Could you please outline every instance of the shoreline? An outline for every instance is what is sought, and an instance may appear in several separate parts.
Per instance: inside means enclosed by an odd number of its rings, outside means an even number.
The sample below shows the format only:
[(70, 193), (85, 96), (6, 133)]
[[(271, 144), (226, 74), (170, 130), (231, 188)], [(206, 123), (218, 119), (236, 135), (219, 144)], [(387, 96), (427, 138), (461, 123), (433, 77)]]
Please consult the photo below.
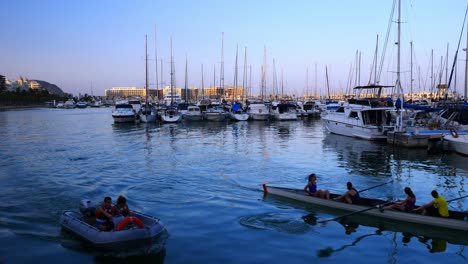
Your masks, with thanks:
[(0, 110), (4, 110), (21, 109), (38, 108), (45, 108), (47, 107), (42, 104), (38, 104), (40, 105), (0, 105)]

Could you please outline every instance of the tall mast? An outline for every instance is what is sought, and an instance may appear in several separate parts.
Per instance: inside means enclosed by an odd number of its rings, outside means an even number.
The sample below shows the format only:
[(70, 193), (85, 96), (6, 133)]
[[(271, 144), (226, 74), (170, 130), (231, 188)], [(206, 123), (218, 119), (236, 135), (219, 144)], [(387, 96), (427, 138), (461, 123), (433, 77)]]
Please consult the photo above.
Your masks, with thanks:
[(398, 3), (398, 13), (397, 26), (398, 30), (397, 39), (397, 78), (396, 85), (398, 97), (400, 97), (401, 88), (400, 77), (400, 42), (401, 22), (401, 0), (399, 0)]
[(264, 46), (264, 57), (262, 71), (262, 92), (261, 90), (262, 101), (264, 100), (264, 96), (266, 96), (266, 46)]
[[(146, 102), (147, 107), (148, 105), (148, 61), (147, 44), (147, 35), (145, 35), (145, 86)], [(146, 114), (146, 111), (145, 112)]]
[(410, 98), (412, 102), (413, 96), (413, 43), (411, 40), (410, 45), (410, 54), (411, 52), (410, 59)]
[(236, 47), (236, 53), (235, 66), (234, 81), (233, 98), (234, 102), (236, 100), (237, 92), (237, 88), (238, 82), (237, 84), (238, 72), (238, 44)]
[(158, 65), (157, 48), (157, 40), (156, 29), (156, 25), (155, 28), (155, 67), (155, 74), (156, 88), (157, 98), (159, 102), (159, 94), (158, 71)]
[(185, 88), (184, 86), (185, 90), (185, 102), (188, 102), (188, 70), (187, 66), (188, 64), (187, 53), (186, 55), (185, 72)]
[(468, 20), (467, 23), (467, 34), (466, 51), (465, 68), (465, 78), (464, 101), (467, 102), (468, 84)]
[[(309, 68), (307, 65), (306, 72), (306, 95), (308, 95), (310, 98), (309, 91), (309, 77), (308, 79), (309, 75)], [(306, 99), (306, 98), (303, 98), (305, 99)], [(307, 96), (304, 96), (305, 97)]]
[[(315, 64), (315, 93), (313, 94), (317, 95), (317, 64)], [(320, 96), (319, 97), (320, 99)]]
[(174, 77), (173, 68), (173, 61), (172, 44), (172, 37), (171, 35), (170, 42), (170, 47), (171, 45), (170, 49), (171, 63), (171, 69), (170, 74), (171, 78), (171, 82), (170, 86), (171, 90), (171, 107), (173, 104), (173, 81)]
[[(243, 78), (243, 83), (242, 88), (243, 94), (242, 92), (242, 96), (243, 98), (245, 94), (246, 99), (248, 97), (248, 93), (246, 92), (247, 84), (247, 47), (245, 47), (244, 63)], [(240, 99), (243, 100), (243, 99), (244, 98)]]
[(201, 64), (201, 73), (202, 81), (201, 79), (202, 83), (201, 81), (202, 89), (202, 95), (204, 95), (204, 77), (203, 68), (203, 64)]
[(249, 79), (249, 83), (248, 87), (249, 95), (252, 96), (251, 86), (252, 74), (252, 66), (250, 65)]
[(221, 61), (220, 78), (220, 88), (224, 94), (224, 32), (222, 32), (222, 40), (221, 57)]

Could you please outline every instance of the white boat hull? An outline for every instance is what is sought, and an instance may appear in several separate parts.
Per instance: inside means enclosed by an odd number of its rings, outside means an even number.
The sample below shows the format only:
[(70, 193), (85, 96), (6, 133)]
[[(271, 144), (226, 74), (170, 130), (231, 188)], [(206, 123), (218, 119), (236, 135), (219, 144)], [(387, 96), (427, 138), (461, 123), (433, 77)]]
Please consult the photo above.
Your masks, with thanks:
[(468, 135), (457, 135), (457, 138), (452, 135), (445, 135), (444, 138), (445, 140), (449, 141), (450, 148), (455, 152), (463, 156), (468, 157)]
[(173, 115), (164, 114), (162, 115), (161, 116), (161, 121), (167, 123), (175, 123), (180, 121), (181, 117), (179, 114)]
[(209, 112), (205, 112), (204, 115), (204, 119), (208, 121), (222, 121), (226, 119), (226, 117), (225, 113)]
[(157, 121), (156, 120), (156, 114), (153, 112), (150, 113), (152, 114), (146, 114), (148, 115), (142, 114), (139, 115), (141, 123), (142, 122), (149, 123)]
[(231, 119), (231, 120), (238, 121), (247, 121), (249, 119), (249, 115), (246, 113), (231, 113), (229, 114)]

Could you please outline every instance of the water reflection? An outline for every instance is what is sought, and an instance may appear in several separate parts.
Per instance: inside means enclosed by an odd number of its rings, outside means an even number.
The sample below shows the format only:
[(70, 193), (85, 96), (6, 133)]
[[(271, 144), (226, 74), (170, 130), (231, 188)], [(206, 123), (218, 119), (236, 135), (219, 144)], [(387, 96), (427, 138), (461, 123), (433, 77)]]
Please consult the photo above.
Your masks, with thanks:
[(339, 166), (346, 168), (353, 174), (374, 175), (391, 175), (390, 160), (386, 155), (381, 155), (387, 150), (387, 145), (380, 143), (332, 134), (327, 134), (322, 141), (324, 151), (333, 153), (336, 155)]
[(417, 236), (413, 235), (410, 233), (405, 233), (405, 232), (401, 234), (403, 235), (402, 240), (403, 244), (406, 246), (411, 242), (412, 238), (416, 238), (417, 241), (425, 245), (427, 249), (428, 249), (430, 253), (436, 253), (445, 252), (447, 248), (447, 241), (443, 239), (439, 239), (435, 238), (432, 239), (427, 237), (421, 236)]

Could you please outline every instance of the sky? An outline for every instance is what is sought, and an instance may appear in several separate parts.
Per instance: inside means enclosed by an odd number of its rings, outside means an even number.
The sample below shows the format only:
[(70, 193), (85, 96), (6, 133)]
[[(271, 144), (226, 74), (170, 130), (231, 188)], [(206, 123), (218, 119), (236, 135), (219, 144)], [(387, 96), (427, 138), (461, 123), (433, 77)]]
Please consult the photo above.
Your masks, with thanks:
[[(0, 74), (14, 81), (20, 76), (50, 82), (75, 95), (82, 94), (104, 95), (105, 88), (130, 86), (145, 87), (145, 34), (148, 38), (149, 88), (156, 88), (156, 52), (158, 59), (159, 86), (170, 85), (171, 39), (174, 63), (175, 85), (183, 88), (185, 84), (185, 65), (187, 60), (187, 82), (189, 87), (202, 87), (202, 64), (204, 86), (219, 85), (221, 65), (224, 65), (224, 85), (234, 85), (236, 50), (238, 46), (238, 84), (242, 84), (245, 64), (252, 94), (260, 94), (262, 66), (266, 49), (266, 68), (267, 92), (271, 93), (275, 75), (278, 88), (281, 92), (281, 82), (285, 94), (301, 95), (305, 93), (347, 93), (350, 87), (374, 82), (371, 72), (376, 50), (378, 65), (382, 65), (380, 84), (394, 85), (396, 80), (397, 38), (397, 22), (397, 9), (390, 20), (394, 0), (248, 0), (229, 1), (217, 0), (14, 0), (0, 0), (3, 12), (0, 18)], [(466, 30), (461, 36), (468, 1), (464, 0), (401, 0), (401, 81), (405, 91), (430, 91), (432, 80), (446, 79), (446, 68), (449, 76), (458, 44), (461, 39), (456, 75), (451, 84), (452, 88), (463, 94), (466, 54), (463, 50), (467, 44)], [(389, 24), (391, 27), (384, 58), (382, 54)], [(413, 82), (411, 86), (411, 64), (413, 69)], [(247, 63), (243, 62), (247, 48)], [(224, 60), (220, 58), (224, 46)], [(221, 38), (224, 31), (224, 45)]]

